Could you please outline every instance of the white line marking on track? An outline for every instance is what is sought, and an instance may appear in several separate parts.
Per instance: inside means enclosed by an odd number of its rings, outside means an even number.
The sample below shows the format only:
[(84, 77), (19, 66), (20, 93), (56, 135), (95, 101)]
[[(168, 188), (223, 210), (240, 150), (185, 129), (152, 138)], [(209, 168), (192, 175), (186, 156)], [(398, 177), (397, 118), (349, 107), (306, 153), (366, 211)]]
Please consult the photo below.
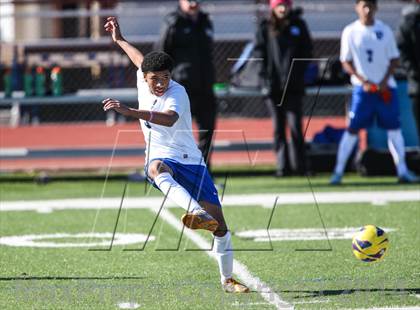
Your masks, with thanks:
[[(274, 292), (267, 284), (251, 274), (245, 265), (234, 259), (233, 267), (234, 269), (234, 273), (249, 287), (258, 291), (263, 298), (269, 303), (273, 305), (278, 309), (293, 309), (292, 305), (281, 299), (279, 295)], [(211, 244), (197, 233), (188, 229), (184, 229), (184, 234), (202, 249), (211, 249)], [(162, 209), (160, 215), (163, 219), (180, 232), (183, 228), (183, 226), (179, 220), (171, 213), (167, 209)], [(216, 256), (213, 251), (205, 251), (208, 255), (216, 260)], [(156, 213), (158, 212), (159, 208), (149, 208)]]
[[(41, 209), (51, 208), (53, 210), (80, 209), (115, 209), (119, 207), (121, 198), (88, 198), (49, 200), (19, 201), (2, 201), (0, 204), (0, 211), (37, 211)], [(404, 201), (420, 201), (420, 191), (414, 190), (408, 191), (372, 191), (334, 192), (316, 193), (317, 202), (326, 204), (331, 203), (371, 203), (379, 201), (393, 202)], [(278, 196), (277, 204), (314, 204), (312, 193), (272, 193), (270, 194), (236, 195), (226, 195), (223, 199), (223, 206), (252, 206), (257, 205), (271, 208), (277, 196)], [(135, 209), (140, 209), (160, 206), (163, 199), (162, 195), (157, 197), (126, 198), (124, 201), (124, 208)], [(174, 203), (168, 202), (167, 207), (177, 207)]]
[(28, 149), (24, 148), (0, 148), (0, 156), (3, 157), (16, 157), (18, 156), (23, 157), (27, 155), (28, 153)]

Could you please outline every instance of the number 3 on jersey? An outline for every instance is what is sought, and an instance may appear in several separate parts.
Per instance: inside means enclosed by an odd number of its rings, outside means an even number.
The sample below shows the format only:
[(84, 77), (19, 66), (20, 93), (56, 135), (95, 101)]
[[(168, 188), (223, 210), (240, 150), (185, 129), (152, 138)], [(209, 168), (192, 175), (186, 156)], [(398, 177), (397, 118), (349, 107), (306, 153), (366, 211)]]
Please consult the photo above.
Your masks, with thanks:
[(367, 61), (370, 63), (374, 62), (373, 61), (373, 51), (372, 49), (368, 49), (366, 50), (367, 56)]

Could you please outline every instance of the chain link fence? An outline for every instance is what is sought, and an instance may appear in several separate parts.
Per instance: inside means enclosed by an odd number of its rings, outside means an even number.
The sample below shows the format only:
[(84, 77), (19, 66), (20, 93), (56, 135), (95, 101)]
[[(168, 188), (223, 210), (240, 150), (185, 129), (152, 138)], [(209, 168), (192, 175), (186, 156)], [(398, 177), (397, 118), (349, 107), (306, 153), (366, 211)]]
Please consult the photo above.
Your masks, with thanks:
[[(41, 38), (35, 43), (23, 40), (16, 45), (2, 43), (2, 54), (15, 54), (13, 64), (2, 56), (1, 65), (2, 78), (12, 68), (20, 76), (14, 78), (14, 96), (19, 96), (19, 89), (22, 93), (25, 86), (22, 78), (25, 72), (34, 75), (36, 67), (41, 66), (45, 68), (46, 76), (46, 96), (50, 96), (52, 92), (50, 74), (52, 66), (59, 65), (62, 69), (64, 95), (53, 100), (45, 100), (41, 97), (26, 105), (23, 98), (21, 105), (22, 121), (49, 122), (81, 122), (105, 120), (106, 116), (102, 111), (100, 103), (103, 98), (97, 97), (97, 104), (93, 104), (81, 95), (76, 103), (74, 97), (82, 90), (90, 89), (107, 90), (136, 87), (136, 73), (128, 58), (114, 45), (100, 27), (105, 17), (111, 15), (119, 16), (122, 29), (128, 40), (146, 53), (152, 50), (154, 42), (158, 39), (160, 24), (165, 15), (174, 9), (174, 3), (162, 1), (159, 5), (148, 2), (123, 1), (112, 7), (106, 7), (93, 12), (86, 7), (75, 10), (43, 10), (43, 5), (29, 18), (40, 18), (42, 26), (49, 25), (43, 33)], [(344, 87), (342, 93), (332, 93), (324, 92), (316, 98), (317, 88), (340, 84), (343, 85), (342, 80), (336, 81), (331, 65), (336, 62), (339, 51), (339, 37), (342, 25), (354, 20), (353, 6), (346, 1), (323, 0), (316, 3), (296, 1), (296, 5), (302, 5), (314, 40), (314, 58), (329, 58), (329, 67), (326, 61), (313, 61), (317, 64), (318, 78), (310, 85), (311, 90), (304, 100), (304, 112), (307, 116), (312, 111), (317, 115), (344, 115), (348, 94)], [(215, 29), (214, 61), (216, 70), (217, 83), (229, 83), (231, 69), (235, 62), (227, 59), (239, 57), (247, 43), (252, 41), (257, 23), (267, 12), (268, 6), (256, 3), (259, 1), (208, 1), (204, 8), (213, 18)], [(258, 95), (223, 98), (219, 100), (219, 116), (224, 117), (269, 117), (269, 112), (264, 102), (264, 98)], [(399, 17), (399, 9), (401, 5), (398, 1), (389, 1), (385, 6), (384, 19), (395, 26)], [(1, 109), (5, 112), (9, 107), (6, 100), (0, 98)], [(28, 14), (14, 14), (16, 20), (29, 19)], [(127, 102), (135, 107), (135, 95)], [(1, 90), (5, 89), (4, 78), (0, 80)], [(315, 20), (319, 15), (324, 18)], [(341, 21), (337, 25), (337, 17)]]

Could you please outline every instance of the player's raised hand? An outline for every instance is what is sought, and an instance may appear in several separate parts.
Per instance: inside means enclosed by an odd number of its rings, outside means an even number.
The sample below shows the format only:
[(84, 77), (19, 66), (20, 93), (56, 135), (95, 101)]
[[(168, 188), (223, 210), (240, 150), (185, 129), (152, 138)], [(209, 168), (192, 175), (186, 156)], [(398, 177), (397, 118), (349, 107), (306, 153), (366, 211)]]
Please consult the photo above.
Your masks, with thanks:
[(123, 113), (129, 109), (119, 101), (115, 99), (109, 98), (106, 99), (101, 102), (104, 104), (103, 109), (104, 111), (108, 111), (112, 109), (120, 113)]
[(112, 16), (110, 17), (108, 17), (104, 27), (106, 31), (111, 33), (112, 38), (114, 42), (118, 41), (123, 39), (118, 22), (116, 17)]

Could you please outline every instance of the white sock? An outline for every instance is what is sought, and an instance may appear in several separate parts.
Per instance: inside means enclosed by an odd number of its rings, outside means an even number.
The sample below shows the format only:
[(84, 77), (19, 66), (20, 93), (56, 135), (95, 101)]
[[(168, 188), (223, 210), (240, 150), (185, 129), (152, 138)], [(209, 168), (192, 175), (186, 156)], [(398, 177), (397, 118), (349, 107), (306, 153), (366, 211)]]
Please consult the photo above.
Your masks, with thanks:
[(215, 236), (214, 243), (214, 248), (213, 250), (217, 258), (217, 260), (221, 277), (221, 283), (223, 284), (227, 278), (228, 279), (232, 277), (233, 265), (233, 251), (231, 241), (231, 235), (229, 231), (222, 237)]
[(408, 169), (406, 165), (405, 157), (405, 153), (404, 140), (400, 128), (395, 130), (387, 130), (388, 141), (388, 145), (390, 152), (392, 156), (397, 169), (397, 176), (401, 176), (407, 173)]
[(340, 141), (337, 157), (336, 165), (334, 171), (334, 173), (341, 175), (343, 175), (346, 165), (348, 159), (350, 155), (353, 150), (358, 138), (357, 134), (352, 134), (347, 131), (346, 130)]
[(192, 198), (188, 191), (177, 182), (173, 178), (170, 173), (166, 172), (161, 173), (155, 177), (154, 181), (157, 186), (162, 192), (165, 195), (175, 203), (186, 210), (192, 212), (202, 208), (196, 200)]

